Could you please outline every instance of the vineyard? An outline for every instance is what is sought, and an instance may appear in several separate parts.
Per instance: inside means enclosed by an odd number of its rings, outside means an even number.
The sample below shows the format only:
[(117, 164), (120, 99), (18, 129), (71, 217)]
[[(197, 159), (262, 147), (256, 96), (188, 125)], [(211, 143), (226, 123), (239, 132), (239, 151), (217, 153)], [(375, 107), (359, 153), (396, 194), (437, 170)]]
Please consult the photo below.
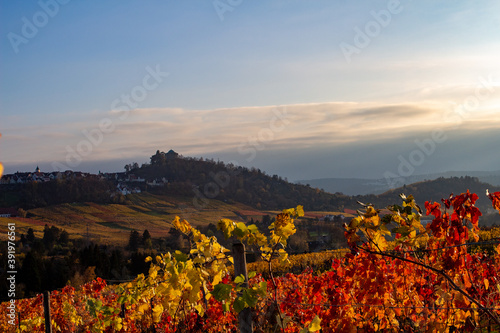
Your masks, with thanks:
[[(260, 261), (248, 265), (249, 274), (234, 274), (237, 257), (218, 243), (216, 237), (207, 237), (184, 220), (176, 218), (172, 224), (191, 240), (190, 253), (173, 252), (146, 259), (152, 263), (148, 275), (140, 275), (132, 281), (111, 286), (100, 278), (77, 289), (69, 286), (50, 294), (51, 325), (54, 332), (238, 332), (249, 328), (257, 332), (498, 332), (500, 327), (500, 245), (498, 229), (487, 231), (479, 230), (478, 222), (481, 213), (475, 205), (478, 195), (467, 192), (439, 202), (426, 202), (424, 213), (411, 196), (402, 196), (402, 204), (388, 207), (390, 214), (381, 216), (376, 208), (368, 203), (344, 229), (350, 249), (289, 257), (285, 250), (288, 238), (295, 233), (295, 219), (304, 214), (302, 207), (284, 210), (269, 227), (271, 235), (267, 236), (255, 226), (222, 218), (217, 227), (238, 244), (245, 244), (248, 253), (258, 254)], [(34, 298), (17, 300), (13, 312), (9, 302), (1, 304), (0, 332), (45, 332), (43, 294)], [(500, 192), (486, 194), (500, 213)], [(424, 215), (432, 216), (432, 222), (424, 226), (419, 219)], [(242, 322), (244, 312), (250, 316), (250, 322)]]

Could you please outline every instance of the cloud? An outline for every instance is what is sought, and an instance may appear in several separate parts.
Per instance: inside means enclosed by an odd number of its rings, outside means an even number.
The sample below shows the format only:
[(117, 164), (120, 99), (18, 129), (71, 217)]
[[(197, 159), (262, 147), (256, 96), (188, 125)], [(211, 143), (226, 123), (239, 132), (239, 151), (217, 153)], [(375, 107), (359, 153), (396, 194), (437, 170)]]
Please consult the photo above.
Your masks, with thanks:
[[(378, 152), (366, 152), (367, 147), (391, 147), (392, 151), (397, 151), (396, 143), (412, 145), (415, 139), (428, 137), (433, 130), (438, 129), (448, 132), (465, 127), (467, 134), (500, 128), (500, 121), (477, 110), (461, 117), (445, 103), (432, 101), (416, 103), (341, 102), (239, 107), (202, 110), (175, 108), (132, 109), (123, 120), (116, 111), (98, 115), (92, 114), (87, 120), (54, 125), (20, 127), (5, 132), (2, 144), (4, 162), (18, 163), (65, 161), (69, 150), (79, 151), (90, 139), (82, 133), (97, 132), (101, 119), (110, 119), (114, 128), (111, 132), (102, 133), (102, 140), (97, 144), (92, 144), (91, 151), (82, 156), (82, 164), (103, 160), (137, 160), (142, 164), (158, 149), (166, 151), (171, 148), (186, 156), (232, 156), (250, 163), (265, 163), (256, 158), (248, 162), (250, 150), (259, 156), (286, 156), (293, 151), (298, 155), (314, 151), (324, 156), (325, 152), (349, 152), (346, 158), (353, 158), (352, 149), (364, 151), (364, 155), (383, 156)], [(455, 116), (450, 123), (443, 120), (444, 115), (451, 112)]]

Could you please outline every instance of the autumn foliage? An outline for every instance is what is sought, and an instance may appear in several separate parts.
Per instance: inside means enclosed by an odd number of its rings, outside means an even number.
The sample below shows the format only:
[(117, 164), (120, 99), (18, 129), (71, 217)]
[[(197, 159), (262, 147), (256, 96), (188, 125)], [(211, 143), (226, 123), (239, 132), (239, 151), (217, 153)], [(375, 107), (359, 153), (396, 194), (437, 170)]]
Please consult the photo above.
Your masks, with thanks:
[[(266, 236), (254, 226), (222, 219), (218, 225), (227, 237), (233, 237), (260, 251), (262, 262), (270, 269), (267, 275), (251, 273), (248, 289), (242, 286), (242, 277), (230, 276), (232, 259), (228, 250), (222, 247), (215, 238), (203, 235), (184, 220), (176, 219), (172, 224), (191, 239), (192, 249), (189, 254), (175, 252), (148, 259), (152, 262), (148, 276), (140, 275), (134, 281), (113, 286), (98, 278), (77, 291), (72, 286), (52, 293), (51, 304), (54, 331), (66, 332), (237, 332), (237, 313), (247, 306), (251, 308), (256, 332), (311, 332), (420, 332), (447, 332), (498, 331), (500, 327), (500, 248), (498, 236), (483, 237), (478, 225), (481, 212), (474, 206), (479, 196), (468, 192), (452, 196), (440, 202), (425, 202), (425, 212), (416, 203), (412, 196), (402, 196), (402, 205), (389, 206), (390, 214), (381, 216), (376, 208), (369, 204), (344, 228), (350, 249), (331, 259), (331, 269), (321, 274), (308, 269), (299, 274), (286, 273), (279, 276), (273, 270), (274, 259), (284, 263), (291, 261), (284, 249), (288, 238), (295, 232), (295, 219), (303, 214), (302, 207), (283, 211), (270, 227), (270, 236)], [(44, 332), (42, 300), (41, 296), (17, 301), (18, 316), (14, 328), (4, 317), (0, 323), (0, 332), (19, 331)], [(500, 211), (500, 192), (486, 193), (495, 208)], [(423, 226), (421, 218), (425, 213), (433, 221)], [(0, 311), (5, 314), (8, 303), (2, 303)]]

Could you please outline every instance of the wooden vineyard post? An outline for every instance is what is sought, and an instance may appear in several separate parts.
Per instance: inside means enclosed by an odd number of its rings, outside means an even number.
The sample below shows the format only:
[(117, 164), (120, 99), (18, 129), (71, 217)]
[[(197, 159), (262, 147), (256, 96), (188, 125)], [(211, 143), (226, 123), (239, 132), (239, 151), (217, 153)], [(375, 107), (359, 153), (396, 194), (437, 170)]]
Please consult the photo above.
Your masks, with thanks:
[[(248, 277), (244, 244), (239, 242), (233, 244), (232, 249), (232, 253), (234, 261), (234, 268), (235, 276), (243, 275), (245, 278), (245, 282), (243, 283), (243, 287), (248, 288)], [(253, 333), (253, 325), (251, 312), (250, 308), (244, 308), (238, 315), (239, 329), (241, 333)]]
[(43, 294), (44, 315), (45, 317), (45, 332), (48, 333), (52, 333), (51, 317), (50, 308), (50, 292), (46, 290)]

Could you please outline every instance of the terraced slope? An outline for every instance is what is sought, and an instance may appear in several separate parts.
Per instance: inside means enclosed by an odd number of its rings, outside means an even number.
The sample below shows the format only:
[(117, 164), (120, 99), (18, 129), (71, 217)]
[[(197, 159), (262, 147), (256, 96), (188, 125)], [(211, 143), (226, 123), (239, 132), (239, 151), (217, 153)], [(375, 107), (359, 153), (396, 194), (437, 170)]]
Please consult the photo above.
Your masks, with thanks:
[[(49, 226), (53, 225), (64, 229), (69, 233), (71, 238), (88, 237), (95, 242), (103, 244), (126, 245), (131, 231), (135, 229), (142, 233), (146, 228), (154, 238), (167, 236), (171, 226), (170, 222), (177, 216), (184, 218), (194, 225), (201, 226), (216, 222), (222, 218), (237, 220), (244, 218), (238, 211), (255, 211), (254, 209), (242, 204), (229, 204), (216, 200), (212, 200), (205, 206), (200, 209), (194, 207), (192, 197), (170, 197), (146, 193), (127, 195), (127, 204), (99, 204), (87, 202), (79, 203), (63, 204), (28, 210), (28, 218), (0, 218), (0, 231), (4, 236), (7, 231), (7, 223), (15, 221), (17, 234), (26, 233), (29, 227), (34, 229), (37, 236), (42, 237), (45, 224)], [(268, 214), (265, 212), (256, 212), (260, 214)]]

